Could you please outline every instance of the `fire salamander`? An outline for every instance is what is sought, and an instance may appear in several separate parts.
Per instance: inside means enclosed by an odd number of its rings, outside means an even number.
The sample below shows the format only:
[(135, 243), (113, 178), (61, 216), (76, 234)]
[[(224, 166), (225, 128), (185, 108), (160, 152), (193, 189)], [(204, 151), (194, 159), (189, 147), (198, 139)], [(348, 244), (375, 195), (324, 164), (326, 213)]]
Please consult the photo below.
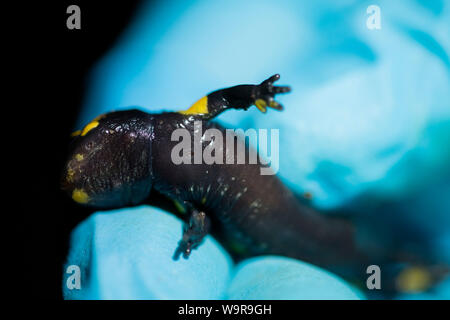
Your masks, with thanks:
[[(75, 132), (72, 151), (65, 165), (62, 180), (62, 188), (79, 204), (105, 208), (120, 207), (142, 203), (154, 189), (180, 204), (187, 214), (186, 225), (177, 249), (175, 243), (175, 259), (182, 254), (185, 258), (200, 244), (212, 225), (219, 229), (224, 241), (235, 253), (247, 256), (274, 254), (296, 258), (338, 272), (344, 268), (355, 268), (365, 274), (365, 267), (377, 262), (376, 254), (361, 247), (352, 224), (343, 219), (327, 217), (304, 204), (274, 175), (261, 175), (260, 168), (266, 165), (259, 160), (253, 164), (226, 164), (225, 157), (229, 154), (235, 154), (240, 142), (248, 152), (251, 148), (237, 136), (227, 137), (224, 128), (211, 120), (227, 109), (247, 109), (254, 104), (263, 114), (270, 108), (281, 111), (283, 106), (274, 100), (275, 95), (290, 92), (290, 87), (272, 85), (281, 77), (277, 74), (257, 85), (240, 85), (213, 92), (202, 98), (185, 111), (151, 114), (137, 110), (118, 111), (99, 116), (79, 131)], [(222, 142), (224, 163), (194, 164), (194, 153), (185, 155), (190, 163), (175, 164), (170, 156), (178, 142), (172, 139), (173, 130), (182, 128), (190, 131), (193, 144), (196, 121), (201, 123), (203, 130), (212, 128), (221, 131), (226, 139), (234, 139), (233, 143)], [(200, 134), (201, 150), (220, 142), (215, 140), (209, 140)]]

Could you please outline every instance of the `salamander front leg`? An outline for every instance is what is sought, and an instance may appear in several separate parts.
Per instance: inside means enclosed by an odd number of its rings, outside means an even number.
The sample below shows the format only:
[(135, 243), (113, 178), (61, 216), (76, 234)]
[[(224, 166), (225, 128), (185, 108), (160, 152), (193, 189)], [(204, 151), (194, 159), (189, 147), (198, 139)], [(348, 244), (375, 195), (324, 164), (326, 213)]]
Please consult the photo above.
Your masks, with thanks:
[(261, 112), (265, 113), (268, 107), (278, 110), (283, 110), (282, 105), (275, 100), (276, 95), (290, 92), (290, 87), (286, 86), (275, 86), (274, 83), (280, 79), (280, 75), (276, 74), (257, 85), (240, 85), (215, 91), (202, 98), (192, 105), (188, 110), (180, 111), (181, 114), (191, 115), (195, 115), (205, 120), (209, 120), (214, 118), (224, 111), (230, 109), (240, 109), (247, 110), (251, 105), (255, 105)]
[(183, 231), (183, 235), (180, 241), (173, 257), (174, 260), (178, 260), (181, 253), (186, 260), (188, 258), (192, 250), (197, 248), (201, 243), (206, 235), (208, 234), (210, 227), (210, 221), (204, 212), (200, 211), (196, 209), (191, 209), (191, 213), (189, 223), (185, 227)]

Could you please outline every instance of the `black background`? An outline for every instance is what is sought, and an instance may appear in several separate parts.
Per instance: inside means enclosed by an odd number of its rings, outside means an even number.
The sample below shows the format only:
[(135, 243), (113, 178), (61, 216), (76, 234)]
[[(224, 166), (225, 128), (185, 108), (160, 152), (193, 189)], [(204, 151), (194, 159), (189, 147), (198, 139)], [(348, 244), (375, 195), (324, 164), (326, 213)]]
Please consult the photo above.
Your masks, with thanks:
[[(89, 71), (99, 58), (112, 47), (139, 8), (139, 0), (129, 0), (120, 2), (92, 0), (37, 1), (32, 4), (19, 3), (15, 11), (17, 15), (10, 25), (10, 29), (20, 29), (24, 33), (13, 36), (12, 49), (25, 47), (17, 51), (25, 54), (20, 57), (23, 72), (15, 72), (19, 93), (15, 94), (16, 105), (12, 107), (17, 114), (16, 119), (22, 119), (14, 143), (23, 154), (12, 159), (18, 160), (20, 177), (17, 188), (21, 189), (18, 200), (20, 211), (14, 213), (18, 221), (16, 230), (18, 235), (22, 234), (23, 244), (20, 254), (24, 269), (20, 277), (24, 284), (15, 286), (18, 295), (43, 299), (62, 299), (61, 293), (63, 274), (63, 264), (67, 252), (68, 238), (73, 227), (84, 219), (92, 211), (76, 205), (59, 188), (60, 174), (70, 140), (70, 134), (73, 130), (77, 115), (82, 105)], [(69, 16), (66, 12), (68, 5), (77, 4), (81, 10), (81, 30), (69, 30), (66, 26), (66, 21)]]

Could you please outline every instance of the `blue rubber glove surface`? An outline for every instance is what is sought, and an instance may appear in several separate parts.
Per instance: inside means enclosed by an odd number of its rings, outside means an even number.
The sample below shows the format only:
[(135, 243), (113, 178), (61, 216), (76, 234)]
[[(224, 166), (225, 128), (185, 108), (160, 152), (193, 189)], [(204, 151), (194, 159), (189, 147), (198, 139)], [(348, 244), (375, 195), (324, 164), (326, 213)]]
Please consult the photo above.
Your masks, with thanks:
[(255, 299), (358, 299), (363, 296), (339, 278), (317, 267), (288, 258), (271, 256), (248, 260), (235, 267), (227, 253), (212, 237), (208, 236), (200, 247), (193, 251), (189, 259), (181, 258), (175, 262), (172, 258), (182, 233), (182, 222), (172, 215), (154, 207), (142, 206), (138, 207), (97, 213), (80, 224), (73, 232), (71, 242), (72, 244), (65, 269), (72, 265), (80, 266), (81, 289), (69, 288), (67, 281), (71, 282), (72, 272), (65, 274), (63, 289), (65, 299)]

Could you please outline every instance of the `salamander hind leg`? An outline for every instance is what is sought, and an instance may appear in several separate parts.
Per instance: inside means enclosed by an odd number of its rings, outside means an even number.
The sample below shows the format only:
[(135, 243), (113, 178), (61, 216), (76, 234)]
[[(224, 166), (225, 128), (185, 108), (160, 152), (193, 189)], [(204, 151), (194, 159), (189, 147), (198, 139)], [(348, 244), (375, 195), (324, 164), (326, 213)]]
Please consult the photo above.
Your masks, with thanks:
[(178, 246), (174, 254), (173, 259), (178, 260), (181, 253), (186, 260), (191, 253), (193, 249), (196, 249), (202, 242), (204, 238), (208, 233), (210, 229), (210, 220), (203, 211), (199, 211), (193, 208), (190, 215), (189, 223), (184, 227), (182, 239), (179, 241)]

